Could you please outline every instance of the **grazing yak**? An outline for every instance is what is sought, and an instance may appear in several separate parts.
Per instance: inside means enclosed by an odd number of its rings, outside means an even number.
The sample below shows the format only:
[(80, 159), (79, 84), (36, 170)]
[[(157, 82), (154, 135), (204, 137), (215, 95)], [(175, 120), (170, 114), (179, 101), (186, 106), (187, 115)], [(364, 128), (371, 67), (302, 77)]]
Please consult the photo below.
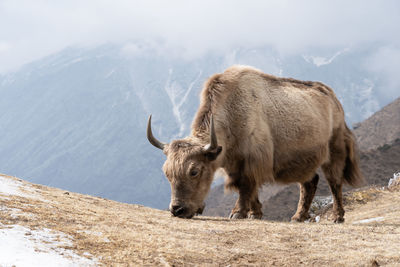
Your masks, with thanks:
[(232, 66), (223, 73), (214, 75), (207, 80), (201, 94), (201, 102), (193, 122), (190, 136), (167, 144), (159, 141), (152, 135), (150, 115), (147, 127), (147, 137), (150, 143), (163, 151), (167, 158), (163, 166), (163, 170), (171, 186), (171, 196), (170, 211), (175, 217), (190, 218), (202, 212), (205, 206), (204, 200), (209, 190), (215, 173), (220, 168), (226, 173), (225, 186), (238, 192), (239, 197), (230, 215), (232, 219), (252, 218), (257, 219), (262, 217), (261, 203), (258, 198), (258, 191), (262, 185), (275, 182), (285, 184), (296, 182), (300, 184), (300, 197), (297, 210), (291, 220), (300, 222), (309, 218), (308, 212), (316, 190), (319, 177), (316, 171), (321, 167), (331, 189), (333, 200), (334, 223), (344, 222), (344, 212), (342, 200), (342, 184), (346, 183), (353, 186), (361, 184), (363, 179), (359, 169), (355, 137), (345, 124), (343, 108), (331, 88), (319, 82), (303, 81), (287, 78), (281, 78), (266, 74), (249, 66)]

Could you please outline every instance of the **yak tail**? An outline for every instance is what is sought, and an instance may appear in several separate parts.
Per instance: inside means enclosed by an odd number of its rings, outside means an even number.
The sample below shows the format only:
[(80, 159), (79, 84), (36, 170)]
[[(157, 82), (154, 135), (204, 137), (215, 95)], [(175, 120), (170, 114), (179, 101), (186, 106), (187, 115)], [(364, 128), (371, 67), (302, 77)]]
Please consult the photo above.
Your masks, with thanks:
[(344, 136), (346, 149), (347, 153), (344, 170), (343, 171), (343, 175), (345, 180), (349, 185), (354, 186), (362, 186), (365, 182), (364, 178), (360, 170), (359, 165), (359, 160), (358, 149), (356, 141), (354, 136), (351, 130), (345, 124), (345, 132)]

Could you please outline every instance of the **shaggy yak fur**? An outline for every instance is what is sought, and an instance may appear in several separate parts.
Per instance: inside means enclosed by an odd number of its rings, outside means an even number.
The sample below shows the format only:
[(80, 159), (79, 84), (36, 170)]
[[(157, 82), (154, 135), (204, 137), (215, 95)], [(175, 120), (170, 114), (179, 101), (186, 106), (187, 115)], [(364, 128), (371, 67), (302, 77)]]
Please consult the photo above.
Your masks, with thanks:
[(354, 136), (345, 123), (343, 109), (331, 88), (319, 82), (301, 81), (289, 78), (281, 78), (270, 75), (248, 66), (232, 66), (223, 73), (214, 75), (207, 80), (201, 94), (201, 103), (193, 121), (191, 135), (185, 138), (166, 144), (159, 141), (152, 135), (150, 116), (147, 131), (148, 138), (151, 143), (162, 150), (167, 157), (163, 170), (171, 185), (171, 197), (170, 210), (173, 215), (184, 218), (190, 218), (204, 210), (204, 200), (209, 190), (216, 170), (222, 169), (226, 175), (225, 186), (238, 192), (239, 197), (229, 217), (234, 219), (262, 217), (261, 204), (258, 198), (258, 191), (263, 184), (276, 182), (285, 184), (297, 182), (300, 186), (300, 196), (297, 211), (292, 218), (293, 221), (303, 221), (309, 218), (308, 212), (316, 190), (319, 178), (316, 172), (320, 166), (329, 184), (333, 196), (334, 222), (344, 222), (344, 212), (342, 200), (342, 186), (344, 182), (355, 187), (364, 181), (359, 169), (357, 150)]

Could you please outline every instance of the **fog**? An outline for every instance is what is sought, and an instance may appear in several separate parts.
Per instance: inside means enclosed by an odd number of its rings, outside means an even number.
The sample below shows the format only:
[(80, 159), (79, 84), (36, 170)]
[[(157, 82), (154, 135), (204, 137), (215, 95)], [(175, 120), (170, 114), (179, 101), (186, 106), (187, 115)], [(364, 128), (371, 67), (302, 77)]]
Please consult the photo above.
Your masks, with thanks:
[(395, 68), (399, 70), (400, 40), (400, 1), (319, 1), (315, 0), (303, 1), (186, 1), (172, 0), (168, 1), (90, 0), (51, 1), (41, 0), (36, 1), (24, 0), (1, 0), (0, 5), (0, 73), (11, 71), (30, 61), (34, 60), (72, 45), (93, 45), (109, 42), (123, 42), (129, 40), (145, 40), (147, 44), (156, 44), (166, 50), (177, 51), (182, 58), (197, 58), (209, 51), (223, 52), (228, 49), (238, 47), (258, 47), (268, 45), (273, 47), (283, 54), (293, 54), (315, 49), (352, 47), (356, 49), (368, 44), (377, 43), (380, 47), (374, 56), (367, 60), (369, 69), (392, 79), (391, 86), (400, 86), (400, 79)]

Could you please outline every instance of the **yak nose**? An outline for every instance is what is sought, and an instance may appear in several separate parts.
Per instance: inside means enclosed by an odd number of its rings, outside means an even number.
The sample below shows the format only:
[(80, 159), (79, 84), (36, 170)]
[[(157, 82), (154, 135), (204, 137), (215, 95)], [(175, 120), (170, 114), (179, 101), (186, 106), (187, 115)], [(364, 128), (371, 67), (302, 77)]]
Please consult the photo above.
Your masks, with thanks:
[(182, 215), (185, 211), (185, 208), (179, 205), (173, 205), (170, 210), (173, 215), (176, 216)]

